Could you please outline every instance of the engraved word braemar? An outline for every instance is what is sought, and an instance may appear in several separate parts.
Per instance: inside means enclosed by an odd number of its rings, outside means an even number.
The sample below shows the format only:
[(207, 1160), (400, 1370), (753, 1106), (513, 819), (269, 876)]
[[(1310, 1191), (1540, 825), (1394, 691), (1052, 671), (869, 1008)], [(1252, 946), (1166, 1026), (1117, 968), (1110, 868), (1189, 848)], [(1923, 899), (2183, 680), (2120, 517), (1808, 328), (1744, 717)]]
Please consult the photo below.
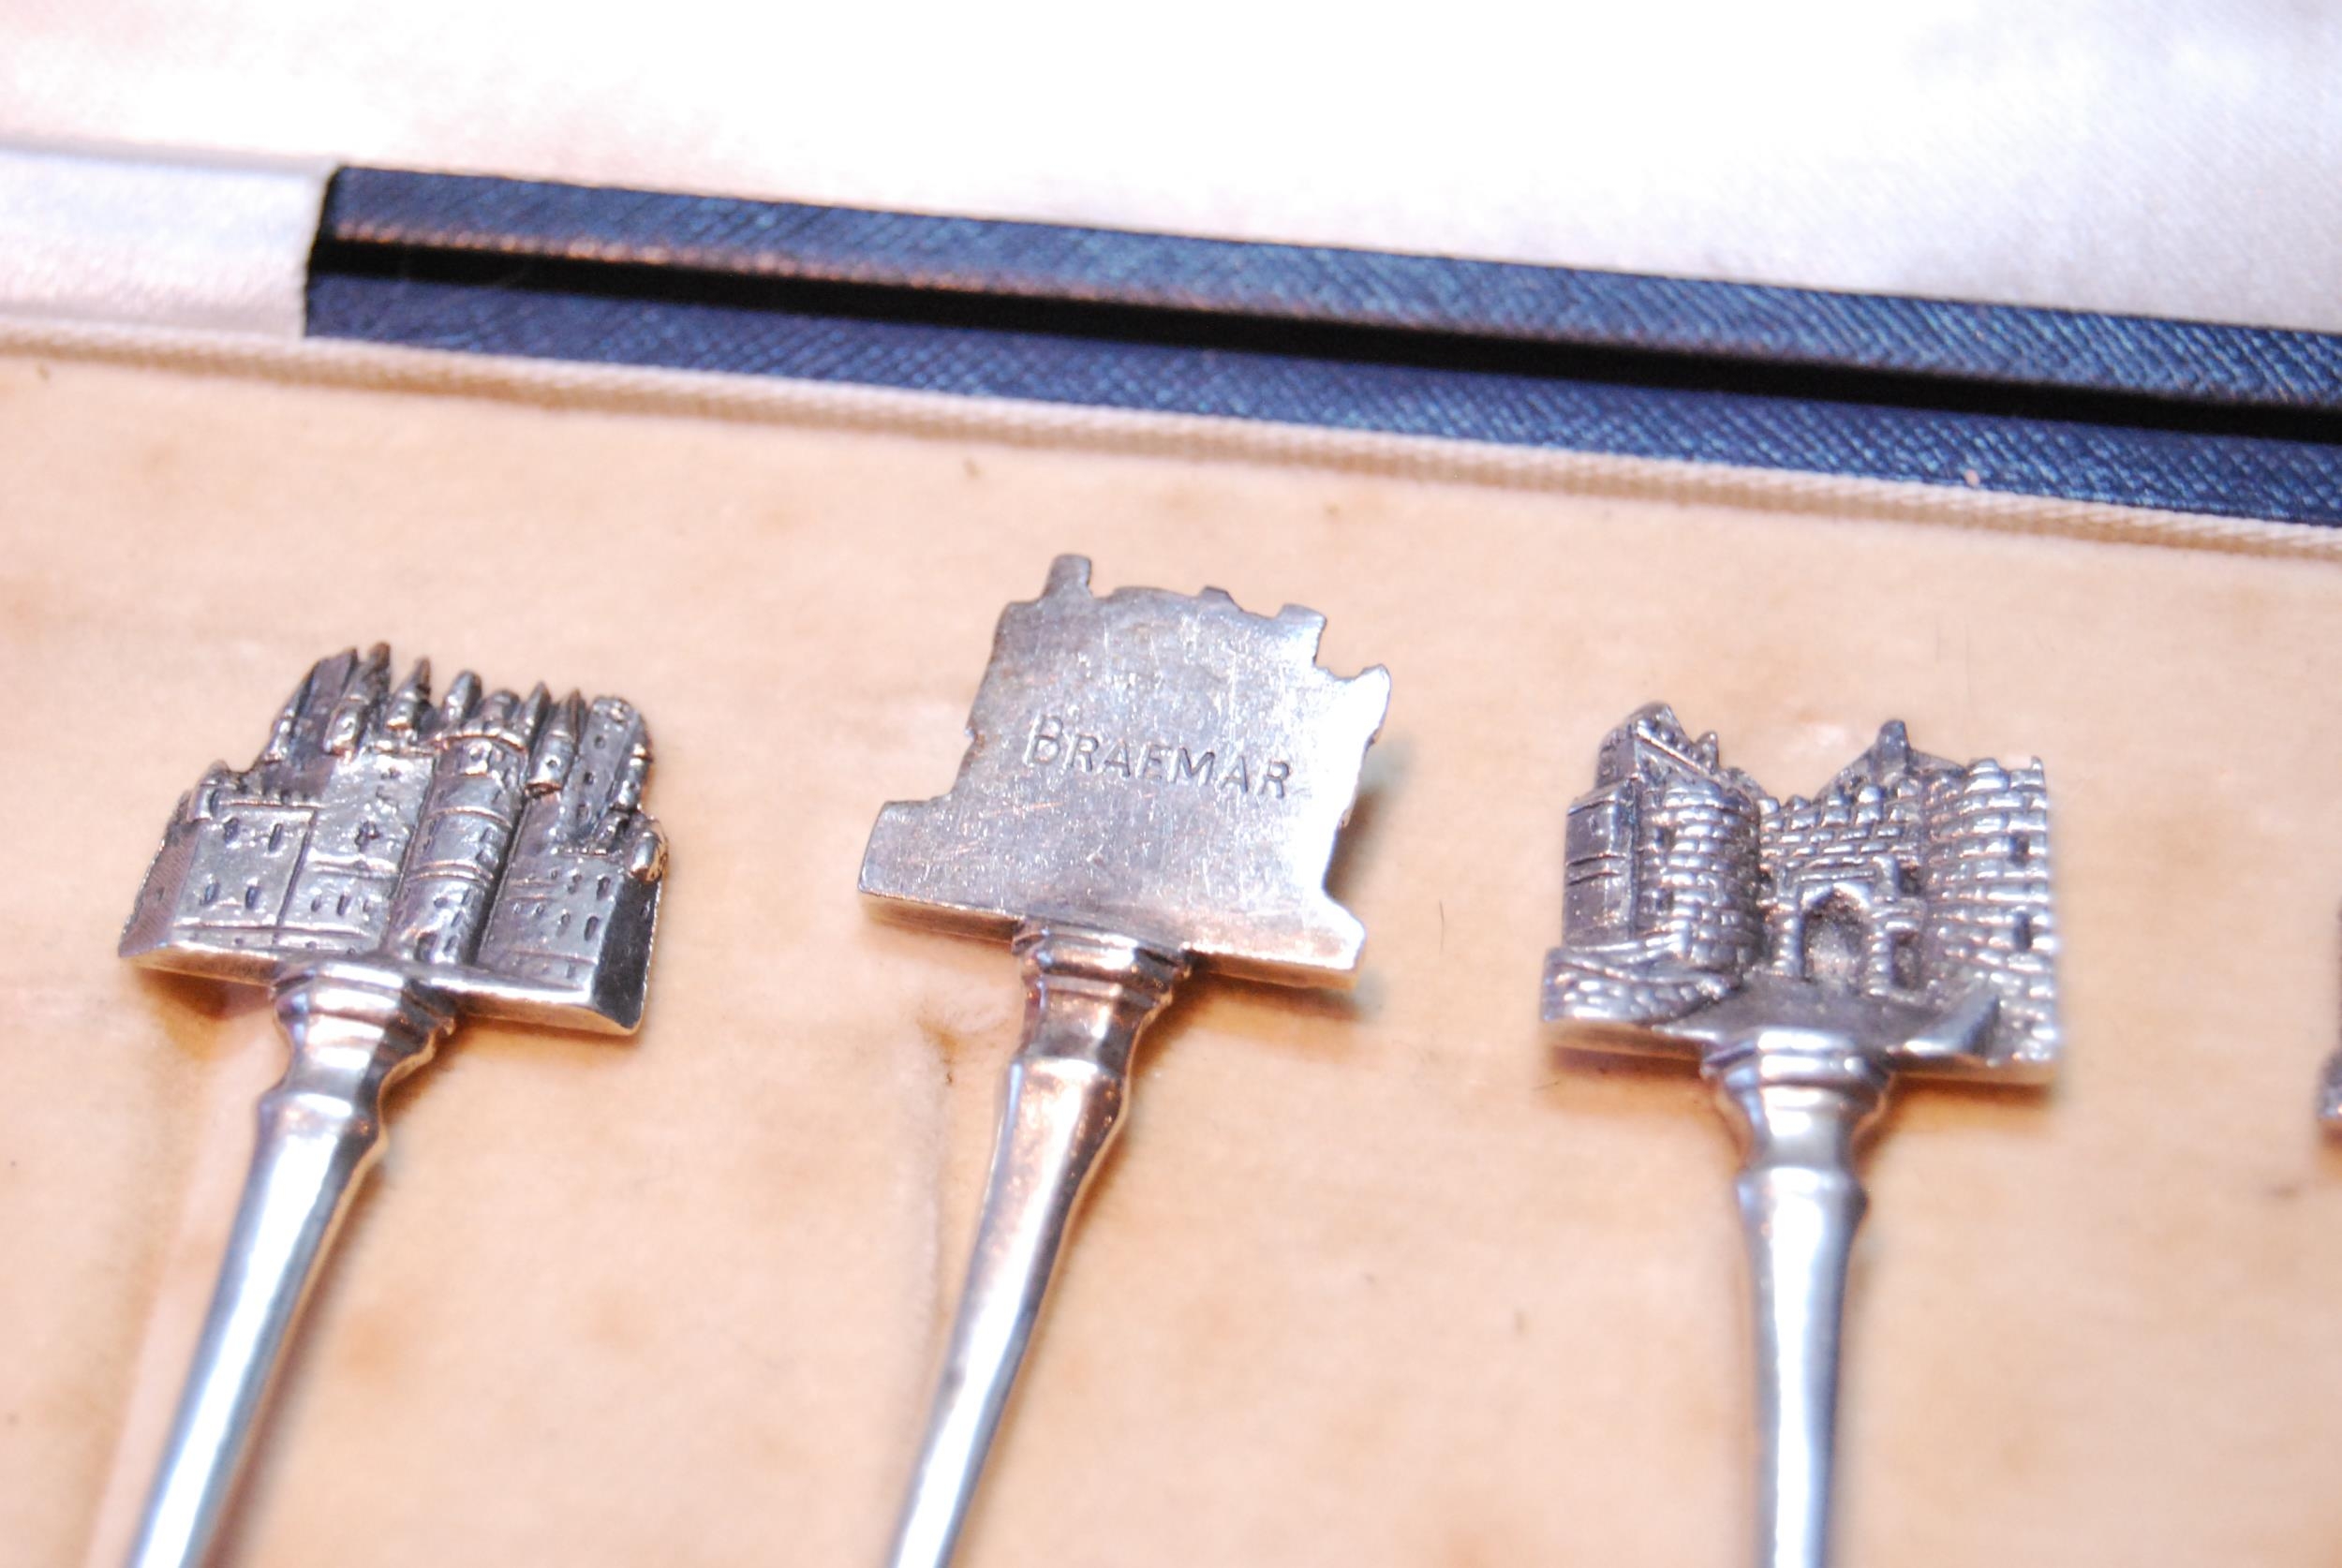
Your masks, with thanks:
[(1190, 597), (1146, 587), (1093, 596), (1087, 559), (1059, 556), (1039, 599), (1004, 608), (967, 724), (968, 746), (950, 791), (933, 800), (888, 803), (874, 825), (860, 873), (859, 891), (897, 911), (1013, 934), (1027, 995), (1022, 1039), (1005, 1080), (1001, 1117), (968, 1269), (924, 1439), (886, 1562), (890, 1568), (947, 1568), (1082, 1198), (1124, 1118), (1136, 1042), (1196, 964), (1294, 985), (1346, 983), (1359, 960), (1364, 928), (1325, 888), (1335, 837), (1356, 795), (1365, 755), (1387, 707), (1389, 677), (1379, 666), (1342, 679), (1316, 664), (1324, 617), (1290, 604), (1271, 617), (1246, 613), (1217, 588)]
[(1154, 739), (1138, 741), (1112, 740), (1078, 729), (1077, 721), (1055, 713), (1045, 713), (1035, 719), (1025, 753), (1026, 763), (1037, 767), (1060, 767), (1068, 773), (1118, 775), (1124, 781), (1151, 780), (1284, 799), (1292, 775), (1291, 763), (1282, 759), (1263, 760), (1256, 776), (1251, 760), (1241, 748), (1231, 748), (1231, 761), (1221, 763), (1222, 746), (1198, 747)]
[(1366, 752), (1388, 705), (1388, 674), (1378, 666), (1344, 679), (1316, 665), (1324, 617), (1291, 605), (1272, 616), (1248, 613), (1216, 588), (1192, 596), (1129, 586), (1094, 597), (1084, 558), (1058, 558), (1040, 599), (1005, 608), (968, 722), (970, 743), (952, 790), (934, 800), (889, 803), (875, 824), (860, 877), (861, 891), (902, 911), (1004, 932), (1026, 920), (1075, 921), (1259, 979), (1318, 984), (1354, 970), (1364, 928), (1324, 890), (1336, 834), (1348, 816)]

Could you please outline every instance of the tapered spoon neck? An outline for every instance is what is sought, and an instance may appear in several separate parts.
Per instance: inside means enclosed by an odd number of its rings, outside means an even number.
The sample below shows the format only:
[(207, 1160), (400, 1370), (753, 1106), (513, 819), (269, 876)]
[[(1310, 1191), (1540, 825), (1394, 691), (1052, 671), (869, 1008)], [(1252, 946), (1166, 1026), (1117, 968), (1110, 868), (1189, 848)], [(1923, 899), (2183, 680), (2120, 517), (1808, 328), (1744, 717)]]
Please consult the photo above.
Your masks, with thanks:
[(1127, 1077), (1137, 1039), (1170, 999), (1190, 969), (1184, 957), (1130, 938), (1085, 926), (1030, 921), (1020, 927), (1011, 945), (1020, 963), (1026, 998), (1023, 1038), (1017, 1055), (1021, 1061), (1061, 1058), (1089, 1061), (1115, 1075)]
[(1027, 991), (1023, 1040), (1008, 1072), (1000, 1126), (968, 1270), (920, 1455), (887, 1561), (891, 1568), (941, 1568), (951, 1561), (1084, 1194), (1120, 1128), (1135, 1044), (1187, 971), (1185, 959), (1136, 940), (1085, 927), (1029, 922), (1015, 939)]
[(1742, 1141), (1745, 1172), (1803, 1170), (1817, 1173), (1852, 1173), (1857, 1143), (1881, 1111), (1890, 1072), (1878, 1053), (1843, 1036), (1766, 1030), (1709, 1054), (1702, 1070)]
[(325, 963), (286, 970), (275, 984), (276, 1015), (292, 1047), (286, 1072), (259, 1101), (254, 1153), (193, 1362), (129, 1560), (132, 1568), (199, 1568), (209, 1561), (250, 1455), (253, 1438), (295, 1327), (360, 1180), (383, 1145), (382, 1101), (389, 1085), (427, 1059), (455, 1019), (449, 1002), (391, 973), (358, 964)]
[(1758, 1496), (1756, 1558), (1759, 1568), (1826, 1568), (1829, 1557), (1842, 1330), (1853, 1238), (1868, 1203), (1855, 1162), (1858, 1143), (1883, 1105), (1889, 1071), (1875, 1056), (1844, 1038), (1785, 1033), (1763, 1035), (1710, 1056), (1704, 1070), (1742, 1140), (1743, 1161), (1737, 1190), (1751, 1272), (1757, 1381)]

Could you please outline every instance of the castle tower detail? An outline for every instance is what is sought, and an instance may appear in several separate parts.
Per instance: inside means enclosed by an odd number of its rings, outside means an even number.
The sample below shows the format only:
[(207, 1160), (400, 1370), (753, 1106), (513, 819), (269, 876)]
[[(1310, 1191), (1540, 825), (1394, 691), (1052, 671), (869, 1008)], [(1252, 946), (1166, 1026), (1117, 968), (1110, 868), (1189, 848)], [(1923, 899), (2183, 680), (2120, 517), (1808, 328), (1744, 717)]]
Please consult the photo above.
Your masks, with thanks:
[(576, 1013), (629, 1028), (640, 999), (664, 863), (664, 837), (640, 806), (651, 750), (638, 713), (620, 700), (489, 692), (467, 671), (435, 703), (425, 662), (393, 688), (388, 647), (321, 659), (280, 710), (258, 758), (243, 771), (215, 763), (176, 810), (124, 933), (122, 954), (176, 969), (259, 981), (290, 958), (364, 957), (474, 1000), (483, 1010), (541, 1018)]
[(1988, 760), (1964, 765), (1913, 749), (1900, 722), (1885, 725), (1873, 746), (1813, 797), (1771, 798), (1746, 773), (1722, 764), (1715, 735), (1692, 739), (1666, 706), (1642, 708), (1603, 742), (1593, 790), (1571, 806), (1565, 835), (1564, 942), (1548, 960), (1549, 1013), (1627, 1035), (1689, 1018), (1756, 980), (1895, 1009), (1912, 1019), (1912, 1053), (1952, 1062), (1978, 1051), (1998, 1062), (2047, 1064), (2056, 1037), (2046, 781), (2038, 761), (2010, 768)]

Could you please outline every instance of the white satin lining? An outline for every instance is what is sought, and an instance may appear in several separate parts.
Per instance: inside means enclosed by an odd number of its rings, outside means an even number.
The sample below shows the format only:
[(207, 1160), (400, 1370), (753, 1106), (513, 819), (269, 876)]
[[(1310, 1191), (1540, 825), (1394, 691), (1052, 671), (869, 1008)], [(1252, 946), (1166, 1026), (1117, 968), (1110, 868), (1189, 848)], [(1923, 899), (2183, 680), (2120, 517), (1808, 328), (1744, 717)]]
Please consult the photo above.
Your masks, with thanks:
[(331, 170), (325, 162), (204, 161), (0, 143), (0, 309), (18, 317), (296, 337), (303, 332), (305, 274)]

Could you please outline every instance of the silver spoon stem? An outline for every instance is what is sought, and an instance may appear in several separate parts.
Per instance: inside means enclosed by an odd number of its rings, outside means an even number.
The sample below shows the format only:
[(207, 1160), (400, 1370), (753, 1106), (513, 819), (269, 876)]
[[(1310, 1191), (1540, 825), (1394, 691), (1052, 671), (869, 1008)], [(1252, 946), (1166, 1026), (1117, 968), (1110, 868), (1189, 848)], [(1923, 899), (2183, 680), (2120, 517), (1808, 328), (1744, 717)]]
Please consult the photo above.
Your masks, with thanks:
[(1887, 1083), (1886, 1069), (1845, 1039), (1783, 1030), (1711, 1057), (1703, 1070), (1744, 1138), (1744, 1161), (1736, 1187), (1752, 1272), (1757, 1385), (1758, 1497), (1756, 1561), (1760, 1568), (1825, 1568), (1828, 1560), (1842, 1327), (1851, 1244), (1868, 1202), (1853, 1163), (1856, 1138), (1880, 1107)]
[(963, 1293), (955, 1320), (924, 1442), (889, 1558), (890, 1568), (941, 1568), (950, 1561), (1071, 1226), (1092, 1176), (1119, 1131), (1127, 1095), (1133, 1047), (1188, 969), (1184, 961), (1123, 937), (1075, 927), (1028, 922), (1015, 939), (1028, 997), (1021, 1045), (1008, 1071), (1004, 1104)]
[(258, 1139), (211, 1304), (129, 1561), (131, 1568), (199, 1568), (210, 1561), (252, 1447), (252, 1438), (304, 1306), (360, 1180), (382, 1151), (382, 1093), (393, 1080), (427, 1059), (452, 1021), (452, 1012), (428, 991), (363, 964), (326, 963), (283, 972), (274, 988), (276, 1015), (293, 1048), (286, 1073), (258, 1102)]

